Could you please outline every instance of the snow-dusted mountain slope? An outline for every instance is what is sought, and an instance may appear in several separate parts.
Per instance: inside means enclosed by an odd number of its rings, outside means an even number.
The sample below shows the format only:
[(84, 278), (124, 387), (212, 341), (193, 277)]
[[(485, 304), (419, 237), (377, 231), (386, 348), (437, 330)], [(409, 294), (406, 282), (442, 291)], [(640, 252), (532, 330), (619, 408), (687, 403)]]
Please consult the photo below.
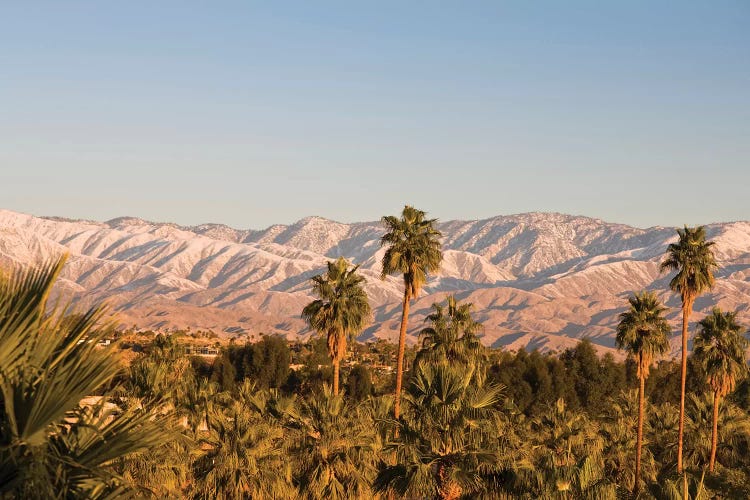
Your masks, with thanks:
[[(309, 334), (300, 318), (301, 309), (311, 298), (308, 278), (323, 271), (326, 261), (341, 256), (361, 265), (374, 311), (373, 321), (362, 337), (396, 337), (400, 316), (401, 280), (397, 277), (379, 280), (383, 228), (379, 222), (344, 224), (312, 216), (288, 226), (276, 225), (260, 231), (234, 229), (217, 223), (186, 227), (125, 217), (102, 223), (37, 217), (0, 209), (0, 263), (5, 266), (33, 264), (64, 253), (70, 254), (59, 289), (83, 304), (107, 301), (123, 325), (165, 329), (176, 328), (211, 329), (229, 336), (252, 337), (260, 332), (285, 334), (289, 337)], [(670, 318), (677, 326), (679, 299), (666, 290), (669, 277), (660, 273), (658, 264), (668, 243), (677, 237), (673, 228), (640, 229), (590, 218), (546, 213), (530, 213), (473, 221), (450, 221), (439, 224), (444, 236), (444, 259), (441, 272), (430, 280), (412, 309), (409, 333), (415, 339), (432, 302), (443, 300), (449, 292), (474, 303), (477, 317), (485, 324), (484, 339), (487, 344), (561, 350), (587, 335), (604, 351), (614, 347), (614, 326), (630, 292), (646, 288), (658, 290), (670, 309)], [(715, 289), (696, 303), (695, 321), (714, 305), (738, 310), (742, 321), (750, 322), (750, 221), (710, 225), (707, 234), (716, 241), (716, 251), (721, 267)]]

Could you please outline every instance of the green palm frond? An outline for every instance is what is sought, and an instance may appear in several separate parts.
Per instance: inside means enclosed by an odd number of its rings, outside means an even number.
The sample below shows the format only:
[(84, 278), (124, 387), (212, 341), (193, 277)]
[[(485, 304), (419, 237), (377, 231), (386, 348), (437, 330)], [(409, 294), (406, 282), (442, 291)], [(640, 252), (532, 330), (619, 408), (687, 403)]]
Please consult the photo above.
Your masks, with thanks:
[(0, 282), (0, 471), (0, 494), (19, 494), (26, 497), (46, 496), (49, 490), (94, 497), (106, 496), (127, 486), (110, 466), (117, 459), (146, 449), (171, 436), (154, 413), (146, 410), (120, 415), (104, 410), (103, 404), (89, 408), (79, 405), (82, 400), (108, 386), (120, 370), (117, 358), (105, 350), (97, 349), (97, 342), (104, 335), (102, 325), (104, 309), (97, 307), (76, 316), (69, 308), (49, 307), (47, 301), (57, 276), (65, 262), (63, 258), (35, 268), (16, 270), (9, 279)]
[[(686, 472), (682, 475), (664, 480), (664, 481), (654, 484), (651, 489), (656, 498), (668, 500), (707, 500), (714, 497), (707, 490), (705, 486), (705, 470), (699, 474), (693, 474)], [(687, 485), (687, 492), (685, 492), (685, 485)]]
[(15, 371), (29, 348), (28, 342), (34, 331), (40, 329), (45, 321), (45, 312), (48, 298), (53, 285), (65, 262), (65, 257), (55, 261), (51, 261), (39, 267), (28, 269), (17, 269), (6, 279), (0, 280), (0, 360), (0, 365), (4, 373), (11, 373)]

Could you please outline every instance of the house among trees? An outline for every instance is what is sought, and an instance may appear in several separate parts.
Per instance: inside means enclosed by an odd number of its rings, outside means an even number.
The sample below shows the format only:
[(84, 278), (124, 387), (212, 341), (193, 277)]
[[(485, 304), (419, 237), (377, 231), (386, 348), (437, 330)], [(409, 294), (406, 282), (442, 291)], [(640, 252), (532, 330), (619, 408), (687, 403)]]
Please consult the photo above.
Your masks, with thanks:
[(210, 346), (191, 346), (189, 345), (185, 347), (185, 355), (209, 356), (214, 357), (220, 354), (219, 348)]

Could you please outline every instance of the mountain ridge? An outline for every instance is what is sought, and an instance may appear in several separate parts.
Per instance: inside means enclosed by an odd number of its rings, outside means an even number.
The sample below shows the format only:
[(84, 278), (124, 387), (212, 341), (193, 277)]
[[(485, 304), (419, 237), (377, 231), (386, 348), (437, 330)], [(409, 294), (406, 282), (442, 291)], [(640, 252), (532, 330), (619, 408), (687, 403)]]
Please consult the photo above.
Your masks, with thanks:
[[(289, 225), (276, 224), (262, 230), (240, 230), (214, 223), (184, 226), (123, 216), (104, 222), (33, 216), (0, 209), (0, 262), (25, 266), (67, 251), (71, 254), (59, 287), (83, 304), (104, 300), (111, 304), (123, 325), (162, 329), (184, 327), (211, 329), (225, 336), (253, 339), (260, 331), (295, 338), (310, 335), (298, 314), (310, 299), (309, 277), (322, 271), (326, 262), (340, 255), (360, 265), (374, 309), (374, 320), (361, 337), (396, 337), (402, 286), (398, 277), (379, 280), (383, 226), (378, 222), (342, 223), (311, 215)], [(477, 318), (485, 323), (485, 344), (558, 350), (586, 335), (604, 352), (613, 351), (614, 326), (630, 292), (645, 288), (657, 290), (670, 309), (669, 320), (676, 326), (679, 298), (667, 291), (668, 276), (659, 273), (658, 264), (668, 243), (676, 239), (675, 229), (659, 226), (643, 229), (590, 217), (555, 213), (533, 212), (470, 221), (452, 220), (437, 224), (443, 233), (444, 261), (440, 272), (429, 280), (422, 295), (415, 301), (409, 331), (411, 341), (415, 339), (432, 302), (442, 301), (449, 292), (474, 303)], [(709, 237), (716, 240), (717, 257), (723, 266), (717, 274), (717, 288), (697, 304), (695, 321), (715, 302), (727, 309), (738, 309), (742, 320), (747, 322), (750, 299), (750, 221), (708, 224)]]

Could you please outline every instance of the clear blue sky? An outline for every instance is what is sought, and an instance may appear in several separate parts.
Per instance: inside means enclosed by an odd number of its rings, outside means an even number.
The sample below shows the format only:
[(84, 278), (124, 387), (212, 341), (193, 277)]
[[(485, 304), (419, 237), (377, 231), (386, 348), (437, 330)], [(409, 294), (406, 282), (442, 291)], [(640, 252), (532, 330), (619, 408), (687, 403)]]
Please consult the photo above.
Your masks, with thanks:
[(36, 214), (99, 219), (128, 215), (187, 224), (218, 222), (253, 229), (314, 214), (342, 221), (373, 220), (411, 203), (442, 219), (471, 219), (529, 211), (559, 211), (644, 226), (750, 219), (750, 1), (691, 1), (343, 2), (100, 2), (5, 0), (0, 7), (0, 207)]

